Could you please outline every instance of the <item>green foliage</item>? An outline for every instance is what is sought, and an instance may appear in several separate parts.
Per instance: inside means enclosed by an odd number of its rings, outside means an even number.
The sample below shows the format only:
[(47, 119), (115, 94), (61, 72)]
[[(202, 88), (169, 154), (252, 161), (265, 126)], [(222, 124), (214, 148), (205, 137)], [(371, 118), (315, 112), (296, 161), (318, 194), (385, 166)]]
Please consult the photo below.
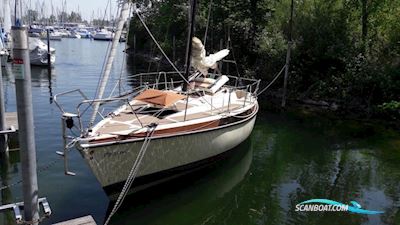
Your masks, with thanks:
[(29, 8), (23, 18), (24, 22), (28, 24), (35, 23), (48, 24), (52, 24), (58, 22), (83, 22), (82, 18), (80, 13), (78, 12), (71, 11), (70, 15), (66, 12), (60, 12), (57, 17), (53, 14), (48, 17), (44, 17), (44, 15), (40, 16), (38, 11), (30, 9)]
[(378, 109), (384, 114), (392, 118), (393, 119), (399, 119), (400, 117), (400, 101), (389, 101), (391, 102), (384, 103), (378, 106)]
[[(368, 110), (386, 102), (399, 101), (400, 91), (400, 1), (396, 0), (295, 0), (295, 8), (293, 22), (293, 39), (289, 86), (289, 96), (293, 98), (308, 98), (338, 102), (343, 106), (357, 106)], [(223, 0), (212, 0), (212, 9), (207, 36), (206, 49), (210, 52), (219, 50), (222, 39), (222, 47), (228, 46), (227, 41), (231, 40), (230, 48), (234, 52), (228, 57), (235, 58), (239, 65), (239, 71), (246, 76), (255, 76), (268, 82), (284, 64), (286, 54), (291, 0), (251, 0), (245, 1)], [(187, 21), (187, 1), (179, 0), (164, 0), (164, 1), (146, 1), (146, 6), (151, 2), (153, 7), (147, 9), (144, 14), (147, 23), (168, 54), (172, 55), (172, 37), (176, 36), (177, 55), (183, 60), (186, 47)], [(198, 1), (196, 36), (203, 39), (207, 24), (210, 0)], [(135, 19), (130, 26), (137, 36), (138, 47), (147, 52), (152, 49), (152, 44), (141, 24)], [(279, 91), (282, 83), (278, 82), (272, 87)]]
[(383, 104), (379, 106), (382, 110), (400, 110), (400, 102), (398, 101), (390, 101), (392, 102), (384, 103)]

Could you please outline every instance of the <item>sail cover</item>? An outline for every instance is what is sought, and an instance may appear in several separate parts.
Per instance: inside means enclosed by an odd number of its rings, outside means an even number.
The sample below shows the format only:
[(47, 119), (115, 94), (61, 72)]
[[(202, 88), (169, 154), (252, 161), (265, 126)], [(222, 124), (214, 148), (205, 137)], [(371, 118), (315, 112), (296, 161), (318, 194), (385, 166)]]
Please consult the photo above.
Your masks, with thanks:
[(228, 49), (224, 49), (220, 51), (210, 55), (206, 56), (206, 51), (204, 46), (200, 39), (196, 38), (198, 37), (193, 37), (192, 42), (192, 66), (200, 71), (203, 75), (207, 75), (208, 73), (208, 69), (215, 69), (217, 66), (217, 62), (221, 60), (229, 54), (229, 50)]
[(164, 107), (168, 107), (180, 100), (186, 98), (186, 96), (178, 94), (168, 91), (164, 91), (153, 89), (148, 89), (143, 92), (134, 98), (135, 100), (139, 100), (144, 102), (162, 106)]

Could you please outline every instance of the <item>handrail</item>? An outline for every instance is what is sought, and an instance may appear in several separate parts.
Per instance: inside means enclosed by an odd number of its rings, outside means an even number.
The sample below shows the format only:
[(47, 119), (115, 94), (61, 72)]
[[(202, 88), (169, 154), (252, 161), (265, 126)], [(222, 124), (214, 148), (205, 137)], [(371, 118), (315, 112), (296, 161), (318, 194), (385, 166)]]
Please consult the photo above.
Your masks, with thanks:
[[(183, 83), (182, 81), (176, 81), (170, 76), (178, 73), (174, 72), (152, 72), (150, 73), (141, 73), (128, 77), (128, 79), (136, 79), (141, 81), (141, 85), (137, 86), (130, 91), (121, 96), (101, 99), (90, 99), (79, 89), (75, 89), (56, 94), (54, 97), (54, 102), (63, 114), (67, 113), (60, 103), (58, 102), (60, 97), (76, 92), (80, 94), (83, 99), (76, 107), (76, 114), (73, 115), (79, 120), (79, 128), (81, 135), (85, 133), (83, 125), (82, 118), (86, 111), (95, 104), (108, 103), (118, 101), (123, 101), (127, 103), (129, 107), (131, 107), (133, 113), (137, 116), (135, 111), (129, 103), (130, 99), (141, 91), (152, 87), (157, 88), (161, 84), (165, 90), (171, 90), (177, 87)], [(243, 103), (243, 108), (246, 104), (246, 102), (254, 100), (257, 98), (257, 93), (259, 89), (260, 80), (249, 78), (245, 78), (225, 75), (232, 80), (231, 85), (227, 84), (225, 85), (230, 93), (236, 90), (243, 90), (247, 92)], [(154, 76), (150, 79), (155, 79), (155, 82), (142, 82), (144, 76)], [(228, 103), (228, 112), (230, 109), (231, 96), (229, 96)], [(97, 113), (103, 120), (106, 116), (99, 112)], [(221, 74), (217, 74), (209, 73), (217, 77), (223, 76)], [(82, 105), (89, 105), (86, 109), (82, 110)], [(214, 106), (207, 101), (206, 102), (210, 105), (213, 111)], [(143, 126), (143, 125), (138, 118), (139, 123)], [(249, 100), (249, 95), (251, 95)], [(167, 79), (170, 78), (170, 81)]]
[[(133, 113), (137, 116), (129, 102), (129, 98), (128, 97), (125, 97), (121, 98), (110, 98), (102, 99), (86, 100), (82, 101), (78, 104), (76, 108), (78, 117), (81, 134), (82, 134), (83, 130), (83, 123), (81, 118), (84, 113), (81, 114), (80, 109), (81, 106), (85, 104), (87, 104), (91, 105), (94, 103), (108, 103), (118, 101), (126, 101), (126, 104), (130, 106), (132, 110)], [(106, 118), (100, 113), (98, 113), (102, 118), (102, 119)], [(143, 126), (139, 120), (138, 118), (139, 123)]]
[[(136, 80), (140, 81), (140, 85), (143, 85), (143, 78), (147, 76), (148, 76), (150, 80), (151, 78), (154, 79), (154, 82), (147, 82), (146, 84), (151, 87), (156, 88), (158, 88), (159, 84), (164, 83), (165, 89), (171, 89), (175, 86), (173, 85), (181, 84), (184, 82), (182, 81), (173, 81), (173, 80), (172, 76), (168, 82), (168, 76), (178, 75), (177, 74), (177, 72), (169, 71), (170, 72), (165, 72), (161, 71), (163, 72), (157, 72), (141, 73), (130, 76), (125, 79), (128, 80)], [(238, 77), (230, 75), (224, 75), (227, 76), (235, 84), (233, 85), (227, 85), (227, 86), (238, 89), (246, 89), (248, 85), (244, 85), (238, 86), (240, 80), (241, 81), (246, 83), (250, 83), (254, 92), (252, 92), (252, 94), (256, 94), (256, 93), (259, 89), (260, 79), (248, 78)], [(223, 74), (210, 73), (208, 74), (215, 77), (219, 77), (223, 75)], [(164, 80), (160, 79), (163, 75)], [(170, 85), (170, 87), (167, 86)]]
[[(141, 73), (135, 74), (128, 77), (127, 76), (128, 81), (129, 79), (138, 77), (146, 75), (160, 75), (158, 74), (162, 73), (166, 75), (170, 75), (175, 74), (177, 75), (179, 73), (172, 71), (167, 71), (169, 72), (160, 71), (162, 72), (157, 72)], [(238, 78), (240, 77), (225, 74), (209, 73), (211, 75), (221, 76), (224, 75), (230, 78), (238, 79), (243, 80), (252, 81), (256, 82), (260, 80), (258, 79), (242, 77)]]
[(57, 98), (60, 96), (66, 95), (71, 93), (76, 92), (80, 93), (82, 97), (86, 100), (89, 98), (79, 89), (75, 89), (67, 91), (54, 95), (53, 99), (56, 105), (60, 110), (62, 113), (66, 113), (62, 106), (58, 103)]

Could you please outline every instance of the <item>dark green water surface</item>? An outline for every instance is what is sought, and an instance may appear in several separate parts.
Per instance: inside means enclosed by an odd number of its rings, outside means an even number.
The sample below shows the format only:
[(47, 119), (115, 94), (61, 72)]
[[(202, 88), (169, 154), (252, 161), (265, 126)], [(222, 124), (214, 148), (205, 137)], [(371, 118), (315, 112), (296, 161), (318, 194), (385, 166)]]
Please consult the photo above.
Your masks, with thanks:
[[(129, 197), (111, 222), (116, 225), (131, 224), (188, 225), (193, 224), (305, 224), (350, 224), (400, 224), (400, 132), (386, 128), (378, 124), (368, 124), (351, 121), (326, 119), (305, 114), (269, 113), (262, 106), (254, 130), (249, 138), (234, 150), (228, 158), (203, 170), (197, 172), (183, 178)], [(94, 176), (77, 151), (70, 153), (70, 167), (78, 175), (74, 177), (63, 175), (63, 162), (54, 152), (62, 149), (60, 112), (51, 100), (53, 94), (75, 88), (80, 88), (93, 98), (108, 43), (85, 40), (66, 39), (52, 44), (57, 49), (57, 60), (50, 79), (46, 69), (36, 68), (32, 70), (32, 84), (39, 179), (40, 197), (47, 197), (53, 212), (52, 216), (41, 224), (49, 224), (90, 214), (101, 225), (112, 205)], [(313, 198), (325, 198), (348, 204), (353, 200), (359, 202), (364, 209), (385, 211), (378, 215), (363, 215), (346, 212), (295, 212), (296, 204)], [(3, 162), (1, 166), (1, 186), (20, 181), (20, 166), (18, 154), (12, 153), (8, 165)], [(3, 77), (7, 107), (7, 111), (16, 111), (14, 78), (3, 70)], [(122, 73), (123, 78), (134, 71), (132, 58), (124, 59), (122, 54), (118, 53), (111, 83)], [(21, 183), (2, 191), (1, 199), (3, 204), (22, 200)], [(80, 98), (76, 95), (61, 101), (72, 110)], [(1, 213), (0, 224), (12, 224), (12, 214)], [(126, 60), (130, 66), (125, 69)], [(147, 69), (148, 64), (140, 66)], [(108, 94), (113, 88), (110, 84)], [(119, 52), (124, 48), (121, 44)]]

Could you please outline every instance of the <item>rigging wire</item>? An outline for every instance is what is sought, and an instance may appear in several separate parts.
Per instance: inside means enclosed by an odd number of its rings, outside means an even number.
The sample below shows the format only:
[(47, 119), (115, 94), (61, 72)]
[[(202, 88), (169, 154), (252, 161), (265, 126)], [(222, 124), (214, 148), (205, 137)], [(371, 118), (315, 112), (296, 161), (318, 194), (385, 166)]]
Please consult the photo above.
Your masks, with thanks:
[(288, 65), (284, 65), (280, 71), (268, 85), (259, 92), (258, 92), (256, 96), (259, 96), (260, 95), (270, 87), (278, 78), (282, 73), (286, 67)]
[(163, 50), (162, 48), (153, 35), (148, 27), (145, 23), (139, 12), (139, 10), (135, 7), (134, 9), (139, 19), (153, 41), (156, 45), (163, 55), (171, 65), (173, 68), (186, 83), (189, 84), (189, 82), (181, 73), (176, 67), (172, 61), (169, 58)]
[(207, 22), (206, 28), (203, 41), (204, 45), (205, 47), (206, 45), (208, 30), (210, 19), (212, 8), (212, 6), (213, 0), (210, 0), (209, 7)]
[[(98, 80), (96, 89), (95, 94), (93, 99), (95, 99), (98, 94), (99, 89), (100, 85), (103, 75), (103, 73), (107, 59), (108, 56), (110, 51), (109, 51), (111, 43), (109, 42), (106, 49), (106, 54), (104, 55), (103, 62), (101, 69), (100, 75)], [(111, 3), (111, 0), (108, 0), (106, 6), (102, 20), (102, 24), (104, 23), (107, 12), (108, 7)], [(93, 102), (89, 103), (87, 107), (86, 107), (84, 111), (88, 110), (93, 104)]]
[(232, 56), (234, 61), (235, 66), (238, 77), (240, 78), (241, 76), (239, 72), (239, 70), (235, 56), (234, 51), (233, 45), (231, 43), (230, 38), (229, 36), (229, 40), (230, 46), (229, 44), (228, 48), (230, 47), (232, 52)]
[[(110, 47), (112, 43), (113, 42), (109, 41), (107, 46), (106, 53), (104, 57), (102, 66), (96, 89), (95, 94), (93, 98), (93, 100), (95, 100), (98, 95), (99, 91), (100, 91), (101, 81), (103, 79), (104, 73), (105, 68), (107, 61), (108, 58), (111, 53)], [(104, 22), (107, 15), (107, 11), (109, 6), (111, 9), (111, 0), (108, 0), (107, 3), (104, 13), (103, 17), (102, 22)], [(94, 101), (93, 101), (88, 104), (88, 106), (83, 110), (86, 111), (95, 104), (95, 101)], [(119, 7), (117, 7), (117, 13), (115, 14), (118, 14)]]
[[(123, 72), (126, 67), (126, 63), (125, 62), (126, 56), (124, 55), (123, 59), (122, 60), (121, 68), (119, 76), (118, 81), (112, 90), (109, 96), (110, 99), (114, 93), (114, 92), (118, 85), (119, 89), (119, 95), (121, 95), (121, 88), (124, 88), (121, 86), (122, 80), (122, 76)], [(126, 53), (128, 46), (128, 40), (126, 40), (124, 48), (124, 52), (126, 55)], [(129, 9), (129, 15), (131, 15), (132, 9), (132, 4)], [(130, 29), (130, 25), (128, 25), (127, 30), (127, 34), (129, 34)], [(124, 90), (125, 92), (125, 89)]]

